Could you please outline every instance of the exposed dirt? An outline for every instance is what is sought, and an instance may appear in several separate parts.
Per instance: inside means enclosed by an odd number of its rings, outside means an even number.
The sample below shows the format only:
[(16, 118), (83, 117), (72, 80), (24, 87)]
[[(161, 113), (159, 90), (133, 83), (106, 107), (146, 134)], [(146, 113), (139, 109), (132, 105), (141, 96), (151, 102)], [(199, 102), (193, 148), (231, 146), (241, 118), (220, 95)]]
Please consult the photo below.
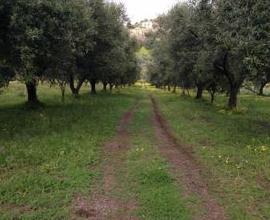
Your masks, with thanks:
[(258, 185), (268, 191), (270, 191), (270, 180), (266, 178), (267, 177), (261, 175), (257, 175), (257, 178), (256, 178)]
[(102, 181), (98, 183), (96, 187), (94, 188), (92, 196), (89, 199), (78, 196), (75, 200), (75, 211), (76, 217), (73, 219), (77, 219), (106, 220), (133, 220), (138, 219), (134, 216), (134, 212), (136, 209), (136, 201), (124, 201), (114, 194), (121, 194), (121, 188), (116, 176), (119, 169), (124, 166), (125, 160), (125, 154), (127, 153), (129, 146), (129, 134), (127, 129), (129, 125), (133, 118), (134, 112), (138, 105), (137, 103), (134, 107), (124, 114), (117, 128), (117, 133), (115, 137), (110, 141), (104, 145), (103, 154), (104, 159), (103, 170), (103, 174)]
[(203, 215), (197, 216), (197, 214), (194, 215), (194, 219), (199, 220), (224, 220), (228, 218), (226, 218), (224, 210), (210, 194), (208, 188), (206, 181), (202, 178), (201, 173), (202, 169), (203, 169), (193, 156), (191, 148), (179, 143), (172, 133), (169, 127), (167, 121), (163, 117), (156, 101), (152, 96), (151, 98), (154, 112), (153, 117), (153, 122), (158, 143), (159, 143), (160, 149), (161, 154), (167, 159), (171, 166), (171, 173), (180, 185), (184, 187), (184, 191), (185, 195), (190, 195), (194, 194), (198, 196), (202, 203), (202, 208), (204, 211)]
[(13, 204), (0, 204), (0, 212), (8, 212), (12, 211), (13, 214), (17, 214), (19, 215), (31, 212), (34, 210), (29, 206), (23, 206), (23, 205), (21, 206)]

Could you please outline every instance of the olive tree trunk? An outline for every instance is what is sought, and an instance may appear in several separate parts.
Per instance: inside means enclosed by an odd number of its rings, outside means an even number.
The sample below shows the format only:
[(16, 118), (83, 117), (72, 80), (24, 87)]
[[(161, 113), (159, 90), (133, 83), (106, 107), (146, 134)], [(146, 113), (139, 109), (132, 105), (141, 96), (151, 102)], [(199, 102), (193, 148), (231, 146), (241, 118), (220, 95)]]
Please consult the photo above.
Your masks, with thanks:
[(36, 80), (33, 80), (26, 82), (26, 85), (28, 100), (27, 102), (30, 104), (31, 104), (35, 105), (39, 103), (39, 101), (37, 95), (37, 84)]
[(203, 95), (203, 86), (201, 85), (197, 85), (197, 90), (196, 99), (201, 99)]
[(107, 91), (107, 87), (108, 83), (107, 82), (103, 82), (103, 91), (106, 92)]
[(79, 79), (78, 83), (75, 87), (75, 81), (73, 75), (71, 75), (70, 78), (69, 84), (72, 94), (76, 97), (80, 96), (79, 95), (80, 90), (82, 86), (85, 81), (85, 78), (83, 78)]
[(92, 96), (93, 95), (97, 94), (96, 89), (96, 80), (90, 80), (91, 92)]
[(229, 97), (228, 106), (229, 109), (235, 109), (237, 107), (238, 93), (239, 93), (240, 87), (236, 85), (231, 85), (229, 93)]
[(260, 84), (259, 91), (258, 95), (263, 96), (264, 94), (264, 87), (265, 87), (267, 83), (263, 82)]

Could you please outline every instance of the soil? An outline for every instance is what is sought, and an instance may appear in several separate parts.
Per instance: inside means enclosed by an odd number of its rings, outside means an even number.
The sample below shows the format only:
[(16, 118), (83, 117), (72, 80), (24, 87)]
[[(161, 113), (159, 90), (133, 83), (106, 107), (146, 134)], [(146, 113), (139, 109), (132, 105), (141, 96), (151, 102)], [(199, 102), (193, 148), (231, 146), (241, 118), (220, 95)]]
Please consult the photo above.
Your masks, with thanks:
[(180, 143), (175, 137), (172, 133), (170, 128), (167, 122), (162, 115), (158, 105), (154, 97), (151, 97), (153, 108), (153, 123), (158, 144), (162, 156), (166, 158), (170, 165), (172, 174), (181, 187), (184, 187), (184, 192), (186, 196), (195, 194), (201, 201), (201, 207), (204, 211), (204, 214), (195, 215), (193, 219), (200, 220), (223, 220), (227, 219), (225, 215), (224, 209), (219, 205), (215, 198), (211, 195), (210, 195), (208, 186), (206, 182), (203, 178), (201, 174), (203, 168), (197, 161), (194, 155), (190, 146), (186, 146)]
[(134, 220), (138, 219), (133, 215), (137, 208), (136, 201), (124, 201), (114, 194), (121, 194), (121, 184), (118, 183), (117, 176), (117, 172), (120, 168), (124, 166), (125, 162), (125, 155), (129, 148), (129, 136), (128, 127), (132, 120), (135, 110), (138, 104), (137, 102), (130, 110), (123, 115), (117, 128), (117, 132), (114, 138), (104, 145), (103, 152), (103, 156), (104, 162), (102, 172), (103, 174), (102, 181), (98, 183), (96, 187), (94, 188), (92, 196), (89, 199), (78, 196), (75, 200), (75, 215), (74, 219), (105, 220), (109, 219), (112, 220)]
[(0, 204), (0, 211), (8, 211), (12, 210), (13, 214), (17, 214), (19, 215), (25, 213), (29, 213), (33, 211), (34, 209), (29, 206), (21, 206), (13, 204)]

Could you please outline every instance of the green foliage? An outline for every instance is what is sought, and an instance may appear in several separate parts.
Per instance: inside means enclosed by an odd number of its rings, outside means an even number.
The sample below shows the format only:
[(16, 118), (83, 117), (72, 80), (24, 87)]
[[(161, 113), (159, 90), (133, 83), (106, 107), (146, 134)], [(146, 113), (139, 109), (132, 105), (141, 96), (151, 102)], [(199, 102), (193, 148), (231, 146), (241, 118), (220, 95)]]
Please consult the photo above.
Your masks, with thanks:
[(4, 87), (8, 85), (10, 80), (14, 77), (15, 74), (14, 73), (8, 66), (0, 65), (0, 88)]
[(133, 40), (129, 36), (127, 28), (125, 24), (127, 20), (123, 6), (113, 3), (105, 3), (102, 1), (98, 0), (90, 3), (94, 9), (94, 14), (93, 16), (97, 24), (96, 30), (97, 30), (95, 37), (95, 45), (94, 50), (87, 54), (85, 58), (85, 66), (87, 66), (86, 74), (86, 78), (94, 83), (101, 81), (105, 84), (111, 84), (118, 85), (122, 84), (133, 83), (137, 76), (137, 65), (135, 55), (135, 48)]
[[(149, 74), (153, 76), (151, 82), (156, 85), (177, 85), (185, 89), (197, 87), (197, 98), (201, 98), (202, 91), (210, 87), (212, 91), (226, 91), (229, 96), (228, 107), (232, 109), (236, 107), (237, 103), (237, 97), (244, 82), (249, 81), (254, 82), (255, 86), (259, 87), (261, 95), (265, 86), (269, 81), (269, 66), (267, 60), (269, 56), (269, 26), (270, 18), (268, 13), (270, 5), (269, 1), (262, 0), (258, 1), (248, 1), (220, 0), (216, 1), (202, 0), (176, 5), (167, 15), (155, 20), (159, 25), (158, 29), (155, 34), (150, 34), (151, 46), (153, 50), (162, 51), (162, 56), (158, 53), (153, 53), (154, 65), (150, 65), (149, 70)], [(168, 59), (171, 63), (163, 62)], [(164, 66), (166, 66), (167, 71), (164, 71)], [(154, 43), (153, 42), (153, 36), (155, 36)]]
[(88, 80), (95, 84), (100, 81), (117, 85), (133, 83), (137, 78), (138, 69), (135, 54), (136, 47), (134, 40), (130, 38), (126, 25), (128, 20), (125, 14), (124, 8), (121, 4), (109, 3), (102, 0), (62, 0), (58, 1), (50, 0), (33, 1), (27, 0), (1, 1), (0, 14), (1, 21), (0, 32), (0, 46), (4, 48), (0, 53), (0, 62), (13, 69), (16, 74), (16, 79), (20, 80), (26, 83), (28, 91), (28, 101), (37, 102), (36, 87), (40, 81), (47, 81), (53, 84), (56, 83), (60, 86), (64, 97), (66, 85), (69, 84), (73, 94), (77, 95), (85, 80)]

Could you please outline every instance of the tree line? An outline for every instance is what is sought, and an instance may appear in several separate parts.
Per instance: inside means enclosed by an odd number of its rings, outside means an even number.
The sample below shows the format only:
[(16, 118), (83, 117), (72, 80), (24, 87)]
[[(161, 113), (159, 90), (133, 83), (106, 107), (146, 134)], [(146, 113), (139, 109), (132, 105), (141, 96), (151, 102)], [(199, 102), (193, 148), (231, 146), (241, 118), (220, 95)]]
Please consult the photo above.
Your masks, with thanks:
[(158, 25), (157, 30), (148, 35), (146, 46), (152, 50), (152, 59), (148, 66), (149, 73), (151, 82), (158, 87), (167, 87), (175, 91), (176, 87), (181, 87), (184, 93), (189, 89), (196, 88), (197, 92), (196, 99), (202, 98), (204, 89), (211, 93), (211, 100), (213, 103), (216, 92), (222, 92), (228, 94), (228, 106), (231, 110), (237, 106), (237, 99), (241, 88), (245, 88), (262, 95), (264, 88), (270, 81), (270, 65), (269, 61), (270, 53), (270, 0), (194, 0), (184, 4), (178, 4), (169, 11), (168, 14), (161, 16), (155, 21)]
[(136, 41), (129, 36), (127, 25), (129, 21), (125, 13), (124, 7), (120, 4), (106, 2), (103, 0), (41, 0), (37, 1), (29, 0), (0, 0), (0, 87), (7, 86), (11, 80), (18, 80), (25, 83), (28, 96), (28, 102), (32, 104), (39, 103), (37, 92), (38, 84), (45, 81), (51, 84), (56, 84), (60, 87), (63, 100), (65, 95), (66, 88), (68, 85), (75, 96), (79, 95), (80, 89), (85, 82), (89, 82), (92, 95), (96, 93), (96, 84), (102, 82), (104, 90), (122, 85), (131, 84), (136, 81), (138, 73), (138, 67), (135, 52), (137, 45)]

